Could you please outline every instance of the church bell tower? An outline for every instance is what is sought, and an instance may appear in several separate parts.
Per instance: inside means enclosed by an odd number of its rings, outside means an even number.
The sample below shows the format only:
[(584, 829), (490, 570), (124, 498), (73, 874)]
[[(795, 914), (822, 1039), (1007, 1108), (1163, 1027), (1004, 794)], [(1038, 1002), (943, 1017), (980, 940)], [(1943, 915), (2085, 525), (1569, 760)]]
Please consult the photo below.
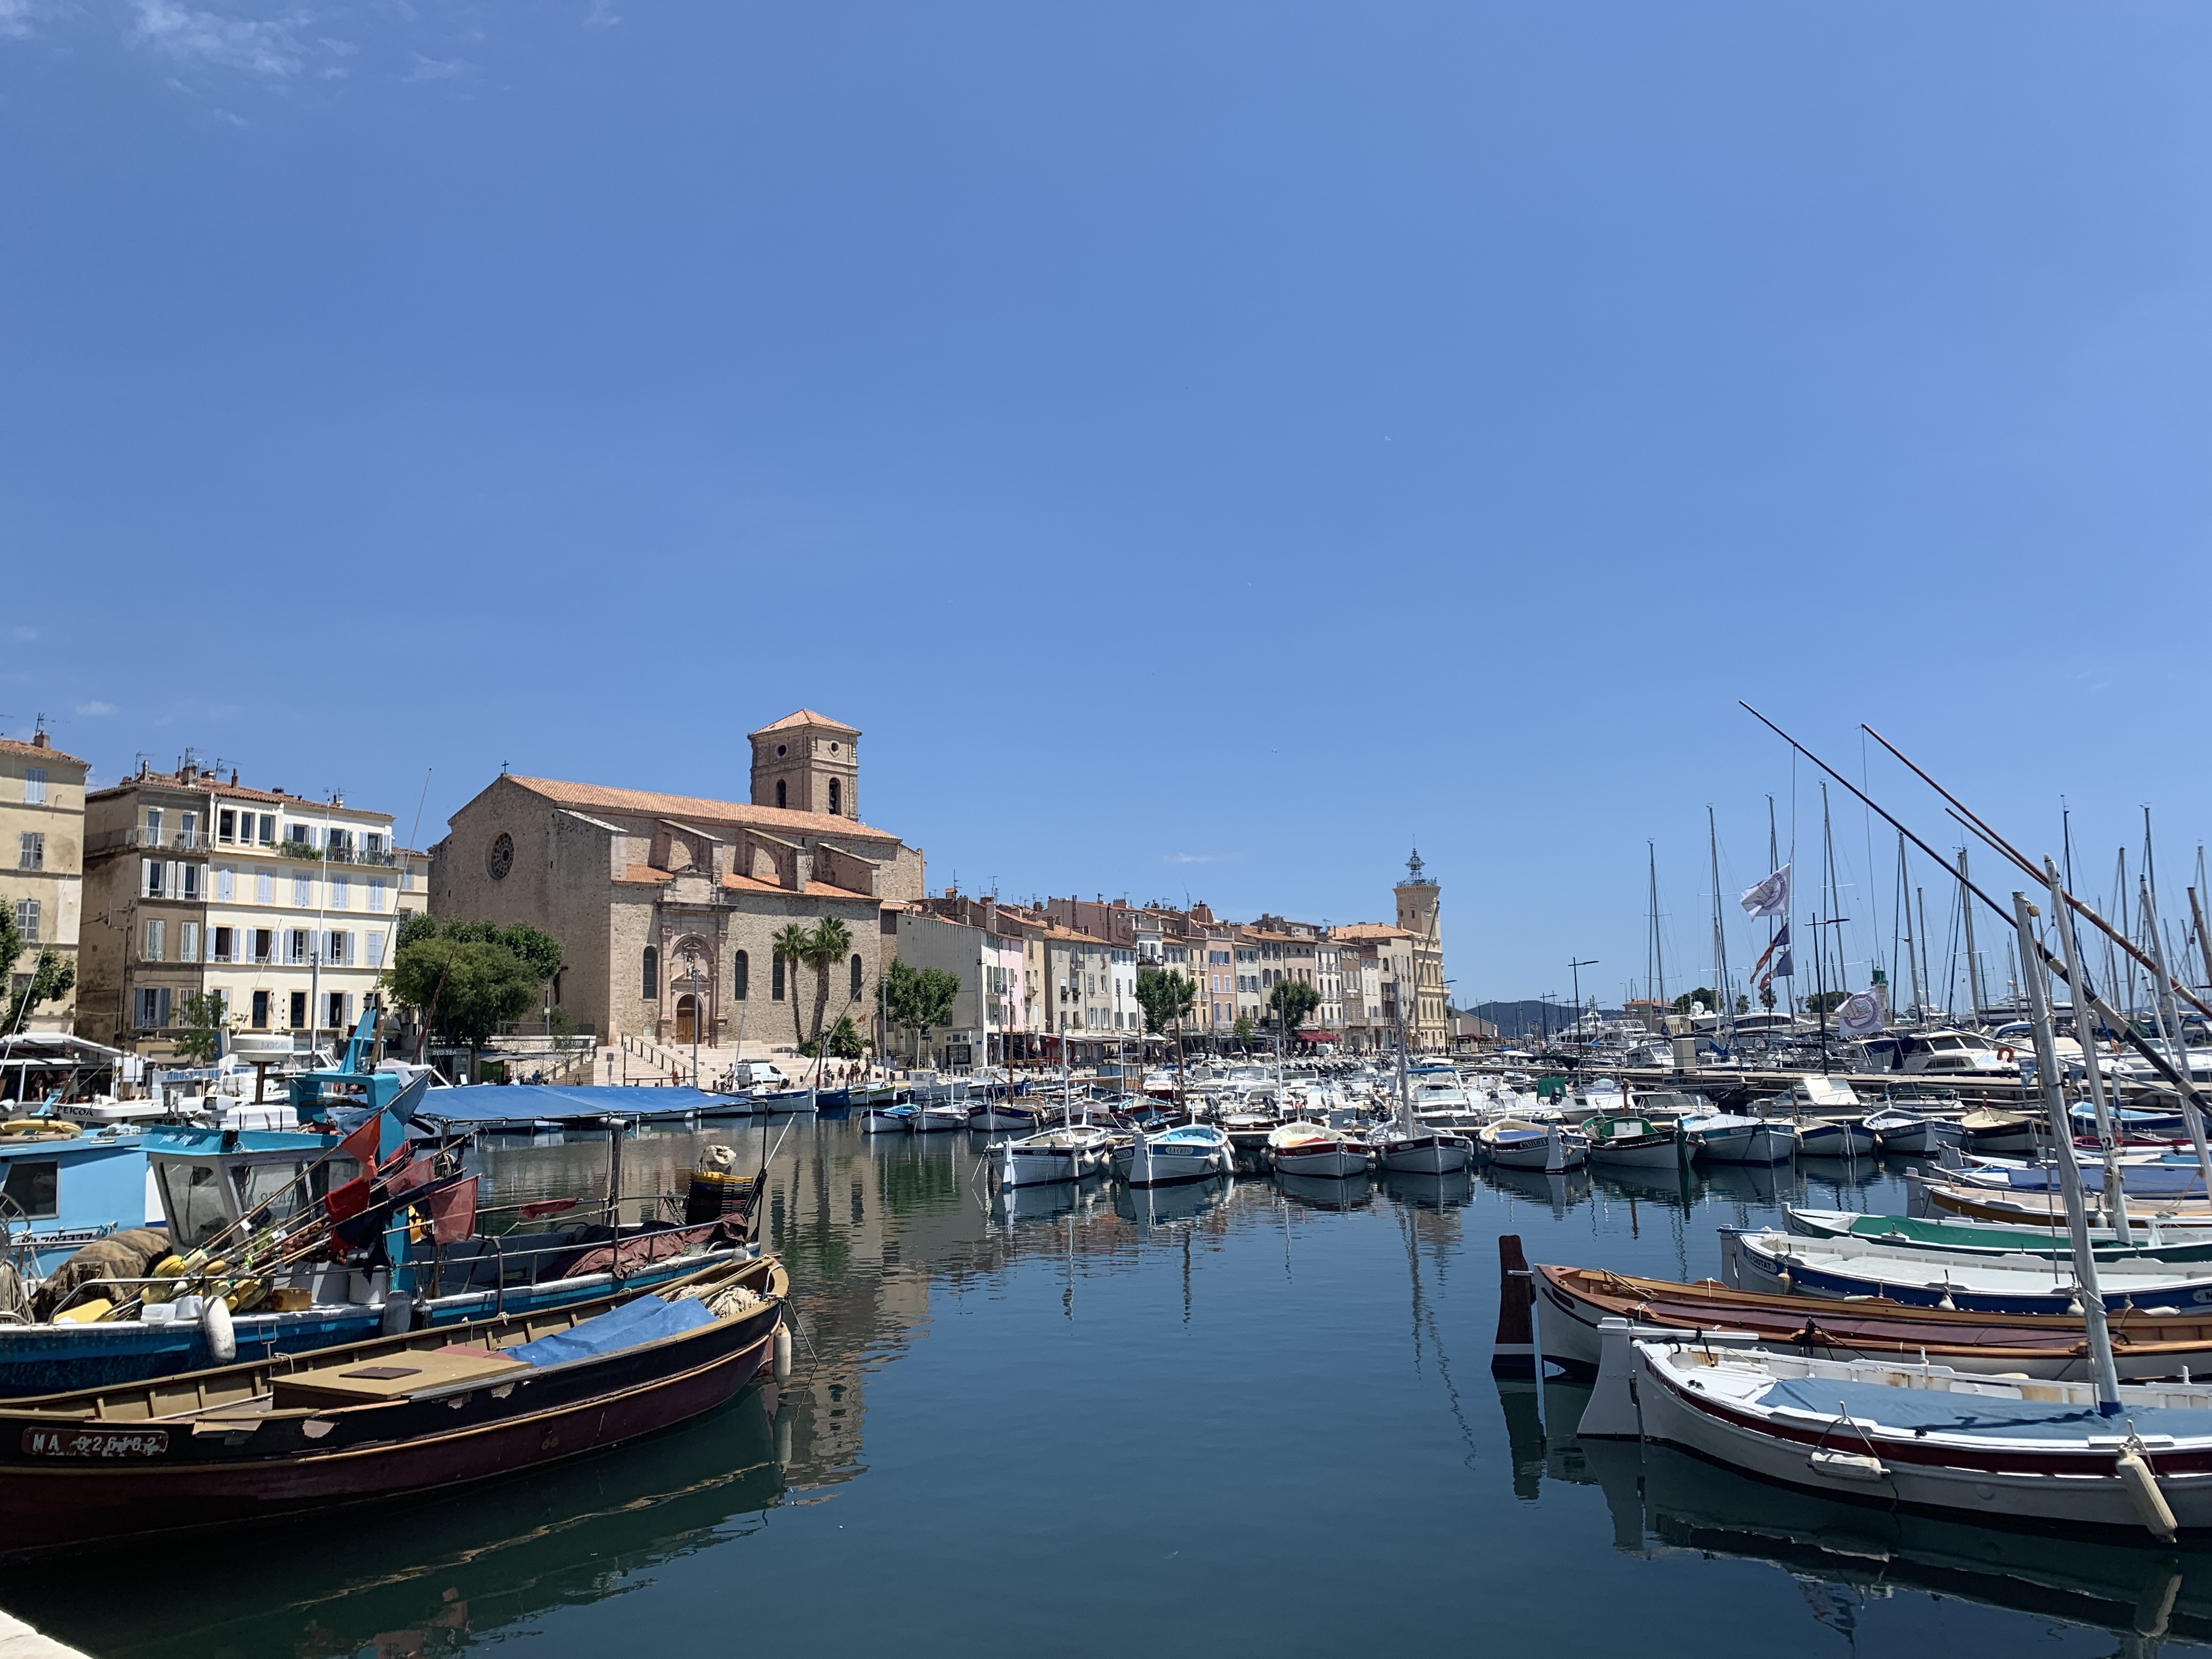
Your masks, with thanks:
[(857, 729), (804, 708), (748, 735), (752, 747), (750, 799), (753, 805), (857, 819)]

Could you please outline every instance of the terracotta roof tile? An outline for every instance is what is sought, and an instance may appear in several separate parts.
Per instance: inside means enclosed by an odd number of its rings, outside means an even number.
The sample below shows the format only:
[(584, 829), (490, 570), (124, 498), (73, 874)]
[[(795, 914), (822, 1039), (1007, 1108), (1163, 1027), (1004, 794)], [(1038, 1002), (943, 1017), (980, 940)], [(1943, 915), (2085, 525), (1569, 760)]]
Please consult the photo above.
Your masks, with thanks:
[(1413, 939), (1417, 936), (1410, 931), (1389, 924), (1370, 923), (1347, 925), (1336, 927), (1331, 934), (1334, 939), (1350, 941), (1376, 941), (1395, 939)]
[(750, 825), (766, 830), (795, 830), (825, 837), (867, 838), (896, 842), (896, 836), (839, 816), (589, 784), (508, 775), (507, 781), (564, 805), (637, 815)]
[(775, 731), (813, 726), (847, 733), (856, 737), (860, 735), (859, 729), (807, 708), (802, 708), (748, 734), (756, 737)]
[(0, 753), (33, 758), (52, 758), (80, 765), (89, 765), (88, 762), (54, 749), (29, 743), (0, 738)]
[[(732, 873), (721, 877), (720, 886), (730, 890), (799, 896), (793, 890), (778, 884)], [(805, 890), (804, 896), (845, 899), (856, 902), (872, 902), (870, 896), (823, 882), (810, 882)]]

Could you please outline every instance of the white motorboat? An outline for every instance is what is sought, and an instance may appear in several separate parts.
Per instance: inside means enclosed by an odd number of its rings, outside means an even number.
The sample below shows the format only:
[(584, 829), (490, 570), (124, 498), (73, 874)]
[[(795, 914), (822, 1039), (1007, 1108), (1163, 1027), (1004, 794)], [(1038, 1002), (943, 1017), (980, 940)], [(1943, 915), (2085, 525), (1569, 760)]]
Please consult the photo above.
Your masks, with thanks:
[(1492, 1164), (1504, 1169), (1557, 1173), (1582, 1166), (1586, 1159), (1587, 1142), (1579, 1132), (1565, 1128), (1557, 1121), (1542, 1123), (1505, 1117), (1486, 1125), (1475, 1133), (1478, 1147)]
[(2094, 1383), (1995, 1378), (1937, 1365), (1820, 1359), (1731, 1346), (1725, 1339), (1642, 1340), (1626, 1319), (1607, 1319), (1601, 1327), (1599, 1381), (1578, 1428), (1581, 1437), (1655, 1439), (1791, 1486), (1907, 1509), (2117, 1528), (2172, 1541), (2179, 1530), (2212, 1528), (2212, 1389), (2202, 1385), (2120, 1385), (2111, 1414), (2103, 1414)]
[(1271, 1131), (1267, 1140), (1273, 1167), (1281, 1174), (1338, 1179), (1365, 1174), (1371, 1166), (1373, 1152), (1366, 1139), (1355, 1133), (1308, 1122), (1292, 1122)]
[(1106, 1169), (1112, 1147), (1111, 1135), (1103, 1128), (1078, 1124), (1060, 1127), (1029, 1136), (999, 1143), (998, 1158), (1002, 1186), (1008, 1188), (1082, 1181)]
[(1200, 1181), (1234, 1172), (1236, 1150), (1226, 1132), (1214, 1125), (1188, 1124), (1151, 1134), (1137, 1134), (1127, 1148), (1117, 1147), (1113, 1158), (1117, 1171), (1133, 1187), (1152, 1187)]
[(859, 1115), (860, 1130), (863, 1134), (907, 1133), (910, 1121), (916, 1115), (916, 1109), (908, 1104), (871, 1106)]

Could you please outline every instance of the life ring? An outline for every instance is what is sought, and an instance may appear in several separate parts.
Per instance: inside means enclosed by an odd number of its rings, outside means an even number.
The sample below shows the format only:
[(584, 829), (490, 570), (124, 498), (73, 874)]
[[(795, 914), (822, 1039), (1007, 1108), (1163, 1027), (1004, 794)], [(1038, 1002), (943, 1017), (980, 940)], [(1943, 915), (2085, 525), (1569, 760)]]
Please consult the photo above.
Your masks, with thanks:
[(1996, 1056), (2000, 1063), (2011, 1063), (2015, 1058), (2015, 1050), (2008, 1046), (2000, 1046), (1996, 1049)]

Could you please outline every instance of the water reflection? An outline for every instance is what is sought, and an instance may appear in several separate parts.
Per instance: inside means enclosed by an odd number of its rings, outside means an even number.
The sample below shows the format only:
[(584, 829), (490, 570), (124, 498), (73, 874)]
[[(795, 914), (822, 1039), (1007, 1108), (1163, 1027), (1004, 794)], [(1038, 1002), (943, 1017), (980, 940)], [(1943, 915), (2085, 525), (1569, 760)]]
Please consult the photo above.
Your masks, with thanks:
[[(98, 1656), (238, 1659), (434, 1655), (564, 1627), (580, 1650), (603, 1651), (605, 1627), (559, 1619), (619, 1595), (691, 1643), (732, 1640), (727, 1587), (757, 1581), (780, 1593), (747, 1603), (753, 1640), (848, 1650), (908, 1642), (913, 1608), (943, 1593), (986, 1535), (1005, 1562), (984, 1633), (959, 1627), (962, 1652), (1119, 1651), (1128, 1583), (1142, 1580), (1181, 1644), (1334, 1652), (1365, 1640), (1426, 1645), (1464, 1639), (1464, 1600), (1421, 1610), (1378, 1590), (1407, 1572), (1425, 1583), (1489, 1575), (1469, 1590), (1500, 1621), (1525, 1601), (1539, 1626), (1497, 1638), (1531, 1646), (1556, 1638), (1555, 1608), (1519, 1592), (1570, 1559), (1594, 1598), (1631, 1607), (1651, 1573), (1709, 1571), (1691, 1551), (1775, 1561), (1812, 1587), (1811, 1615), (1834, 1625), (1863, 1597), (1905, 1586), (2069, 1620), (2154, 1644), (2164, 1633), (2212, 1634), (2212, 1577), (2188, 1552), (2160, 1578), (2147, 1550), (2081, 1549), (1826, 1506), (1650, 1449), (1576, 1439), (1585, 1391), (1560, 1382), (1496, 1382), (1496, 1416), (1480, 1382), (1497, 1315), (1497, 1235), (1523, 1233), (1530, 1257), (1694, 1279), (1717, 1265), (1716, 1224), (1777, 1221), (1780, 1202), (1881, 1209), (1898, 1196), (1887, 1166), (1382, 1176), (1347, 1181), (1239, 1177), (1138, 1192), (1105, 1182), (998, 1192), (984, 1136), (862, 1136), (854, 1123), (799, 1120), (633, 1133), (623, 1149), (629, 1215), (676, 1191), (706, 1141), (731, 1145), (745, 1169), (767, 1162), (765, 1240), (791, 1267), (798, 1363), (785, 1389), (750, 1392), (715, 1417), (571, 1467), (283, 1532), (163, 1543), (158, 1594), (112, 1595), (116, 1567), (105, 1557), (0, 1571), (0, 1603)], [(488, 1141), (473, 1152), (493, 1201), (605, 1203), (611, 1146), (603, 1133)], [(1271, 1595), (1327, 1504), (1343, 1614)], [(1744, 1609), (1716, 1604), (1698, 1620), (1699, 1650), (1788, 1641)], [(1172, 1478), (1110, 1449), (1149, 1443), (1168, 1413), (1188, 1418)], [(1592, 1487), (1602, 1490), (1618, 1552), (1599, 1549)], [(731, 1552), (699, 1572), (678, 1564), (718, 1547)], [(1179, 1545), (1206, 1563), (1176, 1580)]]

